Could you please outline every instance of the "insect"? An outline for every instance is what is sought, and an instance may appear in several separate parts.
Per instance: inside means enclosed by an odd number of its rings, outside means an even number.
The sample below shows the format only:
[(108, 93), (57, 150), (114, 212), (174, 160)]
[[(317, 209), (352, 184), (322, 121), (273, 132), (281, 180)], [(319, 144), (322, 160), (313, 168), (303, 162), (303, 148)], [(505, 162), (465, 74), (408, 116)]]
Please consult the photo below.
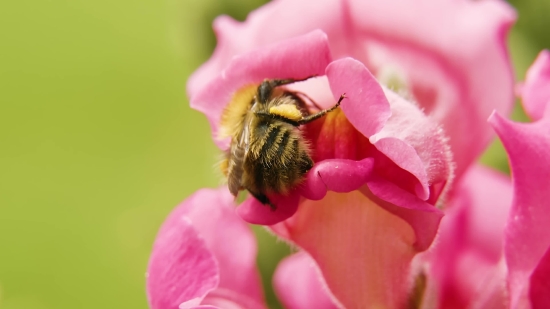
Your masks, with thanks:
[(230, 149), (225, 153), (225, 159), (222, 163), (222, 170), (227, 177), (229, 191), (236, 197), (241, 190), (246, 190), (259, 201), (275, 210), (276, 206), (270, 201), (267, 194), (286, 194), (303, 180), (304, 176), (313, 166), (308, 143), (303, 136), (299, 127), (322, 117), (337, 108), (345, 97), (344, 93), (333, 107), (310, 114), (300, 93), (287, 90), (280, 86), (309, 79), (310, 77), (301, 80), (287, 79), (266, 79), (258, 87), (252, 86), (245, 89), (235, 96), (222, 115), (221, 127), (222, 137), (231, 137)]

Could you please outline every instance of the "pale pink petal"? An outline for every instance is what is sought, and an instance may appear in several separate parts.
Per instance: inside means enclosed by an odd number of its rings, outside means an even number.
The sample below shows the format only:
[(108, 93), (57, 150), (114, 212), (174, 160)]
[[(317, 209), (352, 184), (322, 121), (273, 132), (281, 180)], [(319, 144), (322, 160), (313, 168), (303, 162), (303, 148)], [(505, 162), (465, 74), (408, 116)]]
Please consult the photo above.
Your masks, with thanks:
[(526, 79), (521, 89), (521, 94), (523, 106), (532, 119), (537, 120), (542, 118), (546, 107), (550, 105), (550, 51), (546, 50), (542, 50), (535, 61), (528, 70), (526, 75)]
[(318, 268), (314, 261), (304, 252), (300, 252), (284, 259), (280, 262), (275, 272), (273, 280), (276, 293), (281, 301), (287, 309), (299, 309), (308, 308), (325, 309), (338, 308), (331, 299), (332, 297), (329, 293)]
[(550, 117), (545, 117), (535, 123), (515, 123), (504, 119), (498, 113), (494, 113), (489, 120), (502, 141), (508, 153), (514, 182), (514, 199), (505, 232), (505, 255), (509, 271), (509, 283), (512, 309), (522, 305), (527, 298), (529, 290), (529, 278), (535, 269), (550, 245), (550, 230), (547, 225), (550, 220), (550, 187), (549, 183), (550, 175)]
[(464, 176), (464, 180), (457, 184), (456, 193), (449, 199), (449, 208), (462, 208), (466, 210), (466, 225), (463, 230), (453, 231), (456, 233), (462, 233), (462, 239), (467, 242), (467, 246), (473, 248), (481, 254), (492, 263), (496, 263), (501, 258), (502, 254), (504, 237), (504, 229), (512, 203), (513, 188), (509, 176), (495, 170), (479, 165), (473, 165)]
[(228, 147), (229, 140), (219, 140), (218, 129), (223, 111), (237, 91), (246, 86), (259, 84), (265, 79), (286, 79), (290, 78), (301, 79), (316, 75), (323, 75), (326, 67), (331, 59), (326, 34), (317, 30), (299, 37), (272, 44), (264, 48), (245, 53), (233, 58), (226, 68), (213, 78), (208, 84), (197, 91), (191, 98), (191, 107), (204, 113), (207, 117), (211, 126), (213, 139), (220, 148), (224, 149)]
[(429, 262), (431, 279), (437, 281), (439, 308), (463, 308), (474, 302), (480, 306), (493, 300), (486, 297), (489, 293), (496, 298), (504, 298), (505, 285), (500, 285), (494, 278), (505, 278), (505, 264), (500, 265), (504, 236), (504, 228), (512, 201), (512, 185), (510, 179), (504, 174), (479, 165), (475, 165), (468, 170), (457, 184), (452, 194), (449, 198), (446, 211), (439, 230), (439, 236), (426, 258)]
[[(226, 187), (219, 189), (201, 189), (173, 210), (161, 228), (157, 240), (172, 229), (179, 228), (184, 221), (191, 226), (194, 231), (205, 245), (209, 254), (216, 260), (213, 270), (216, 275), (216, 284), (204, 299), (200, 298), (183, 304), (181, 308), (191, 308), (199, 304), (203, 305), (208, 304), (218, 305), (212, 301), (222, 299), (237, 304), (242, 308), (263, 308), (263, 293), (261, 289), (260, 279), (256, 264), (257, 247), (255, 238), (249, 227), (236, 215), (234, 205), (234, 198), (228, 191)], [(164, 263), (169, 263), (171, 257), (164, 255), (157, 257), (158, 253), (170, 248), (166, 242), (155, 246), (151, 260), (160, 260)], [(185, 260), (174, 260), (174, 267), (188, 267)], [(180, 274), (169, 273), (163, 279), (170, 283), (172, 277), (176, 278), (183, 276)], [(179, 242), (175, 240), (170, 242), (170, 245), (186, 248), (186, 242)], [(158, 282), (148, 283), (148, 290), (157, 289)], [(149, 276), (162, 273), (162, 268), (149, 271)], [(190, 277), (185, 281), (180, 284), (189, 285), (196, 278)], [(186, 269), (182, 274), (194, 274)], [(161, 285), (167, 291), (171, 290), (165, 286)]]
[[(328, 287), (336, 299), (345, 307), (354, 308), (363, 306), (397, 308), (405, 303), (409, 287), (408, 279), (410, 262), (417, 252), (416, 245), (422, 235), (416, 233), (410, 223), (391, 213), (371, 199), (373, 194), (368, 197), (358, 190), (342, 194), (329, 191), (321, 201), (304, 200), (293, 217), (272, 227), (276, 233), (288, 239), (309, 253), (319, 267)], [(438, 212), (433, 206), (428, 205), (424, 208)], [(432, 240), (437, 229), (428, 228), (432, 233)], [(415, 212), (431, 216), (430, 212), (418, 211)], [(378, 203), (385, 203), (374, 197)], [(430, 245), (423, 242), (422, 246)], [(416, 205), (410, 205), (412, 210)], [(408, 218), (414, 215), (409, 214)]]
[[(351, 55), (365, 63), (375, 75), (387, 68), (395, 68), (420, 106), (437, 122), (442, 124), (450, 143), (457, 165), (457, 175), (461, 175), (467, 167), (485, 148), (494, 134), (484, 122), (494, 109), (507, 115), (513, 104), (513, 76), (506, 43), (506, 35), (515, 18), (515, 11), (503, 1), (454, 1), (450, 0), (408, 1), (399, 0), (377, 1), (350, 0), (349, 13), (356, 29), (354, 41), (363, 45), (362, 55)], [(465, 132), (476, 132), (474, 138)]]

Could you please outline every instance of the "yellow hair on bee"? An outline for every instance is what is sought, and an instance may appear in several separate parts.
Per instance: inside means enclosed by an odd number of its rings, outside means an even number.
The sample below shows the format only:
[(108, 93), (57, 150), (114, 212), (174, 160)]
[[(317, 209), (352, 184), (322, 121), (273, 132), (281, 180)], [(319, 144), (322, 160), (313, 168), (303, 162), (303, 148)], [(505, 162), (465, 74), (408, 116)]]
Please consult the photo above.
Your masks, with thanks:
[(229, 160), (226, 158), (219, 163), (219, 167), (224, 176), (226, 176), (226, 178), (228, 174)]
[(257, 91), (258, 85), (252, 84), (243, 87), (236, 91), (231, 100), (224, 110), (221, 117), (220, 126), (218, 133), (218, 138), (223, 139), (229, 137), (233, 137), (241, 130), (242, 130), (244, 118), (249, 110)]
[(269, 109), (269, 113), (275, 115), (281, 116), (287, 119), (297, 121), (303, 118), (302, 114), (298, 109), (296, 105), (297, 104), (282, 104), (280, 105), (274, 106)]

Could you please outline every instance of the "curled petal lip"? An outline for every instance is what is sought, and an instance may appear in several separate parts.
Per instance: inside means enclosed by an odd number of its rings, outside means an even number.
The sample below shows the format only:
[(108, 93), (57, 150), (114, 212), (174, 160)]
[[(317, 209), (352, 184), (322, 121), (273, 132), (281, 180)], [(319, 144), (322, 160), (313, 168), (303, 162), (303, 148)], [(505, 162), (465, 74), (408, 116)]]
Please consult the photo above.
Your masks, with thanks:
[(359, 161), (340, 159), (332, 159), (324, 160), (316, 164), (309, 172), (304, 182), (300, 187), (301, 194), (305, 197), (312, 200), (320, 200), (326, 195), (327, 191), (342, 192), (340, 193), (350, 192), (358, 189), (365, 184), (372, 174), (373, 164), (373, 159), (367, 158)]
[(252, 224), (269, 225), (275, 224), (289, 218), (295, 213), (298, 208), (298, 205), (300, 201), (300, 196), (298, 192), (294, 191), (288, 196), (275, 195), (269, 197), (273, 204), (278, 206), (276, 210), (271, 210), (271, 208), (260, 203), (257, 199), (250, 197), (243, 202), (237, 209), (237, 212), (242, 219)]

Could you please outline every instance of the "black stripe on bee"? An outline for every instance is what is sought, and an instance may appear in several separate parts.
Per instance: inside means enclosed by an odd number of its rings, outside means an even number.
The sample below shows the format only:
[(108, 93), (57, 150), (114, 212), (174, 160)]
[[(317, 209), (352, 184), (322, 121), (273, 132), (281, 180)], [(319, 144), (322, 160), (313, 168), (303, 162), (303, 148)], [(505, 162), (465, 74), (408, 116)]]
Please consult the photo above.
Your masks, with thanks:
[(260, 151), (261, 153), (265, 153), (271, 149), (276, 142), (280, 132), (281, 131), (279, 126), (270, 126), (267, 133), (267, 137), (264, 142)]
[(287, 129), (284, 133), (283, 137), (279, 145), (279, 147), (277, 151), (277, 157), (282, 160), (282, 156), (286, 149), (290, 138), (291, 132), (288, 130)]

